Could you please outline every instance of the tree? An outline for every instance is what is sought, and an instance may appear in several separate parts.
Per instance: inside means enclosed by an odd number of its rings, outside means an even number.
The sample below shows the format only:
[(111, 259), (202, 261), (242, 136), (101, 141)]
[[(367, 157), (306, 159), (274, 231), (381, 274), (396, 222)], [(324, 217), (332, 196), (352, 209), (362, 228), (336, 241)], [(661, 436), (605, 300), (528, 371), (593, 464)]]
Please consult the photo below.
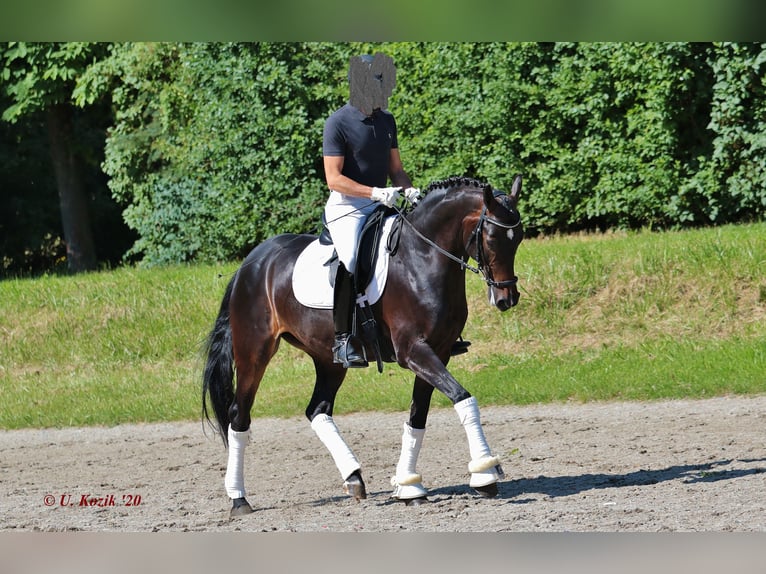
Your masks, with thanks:
[(11, 42), (0, 51), (0, 76), (4, 90), (12, 103), (2, 114), (2, 119), (13, 123), (32, 113), (43, 111), (47, 127), (51, 158), (57, 184), (63, 232), (66, 245), (68, 269), (77, 272), (95, 269), (97, 260), (89, 209), (89, 198), (83, 181), (81, 147), (74, 130), (72, 94), (77, 78), (93, 60), (105, 55), (108, 46), (102, 44), (84, 43), (31, 43)]
[(243, 256), (258, 242), (279, 232), (317, 232), (327, 192), (322, 171), (321, 149), (323, 120), (348, 97), (347, 69), (350, 52), (347, 45), (311, 43), (140, 43), (115, 44), (109, 57), (91, 66), (79, 81), (75, 93), (77, 103), (110, 94), (114, 108), (114, 122), (107, 136), (104, 165), (113, 197), (124, 206), (124, 221), (140, 236), (128, 254), (147, 266), (178, 262), (222, 260)]

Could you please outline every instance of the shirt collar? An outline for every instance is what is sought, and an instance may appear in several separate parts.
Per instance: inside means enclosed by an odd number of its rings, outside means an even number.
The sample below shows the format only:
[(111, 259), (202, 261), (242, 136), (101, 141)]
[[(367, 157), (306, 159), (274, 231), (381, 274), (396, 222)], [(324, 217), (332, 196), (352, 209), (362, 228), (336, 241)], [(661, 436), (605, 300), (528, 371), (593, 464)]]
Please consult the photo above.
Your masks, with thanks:
[(355, 118), (360, 121), (364, 121), (368, 119), (374, 118), (383, 111), (379, 109), (376, 109), (371, 116), (368, 116), (356, 107), (349, 102), (347, 105), (350, 107), (353, 112)]

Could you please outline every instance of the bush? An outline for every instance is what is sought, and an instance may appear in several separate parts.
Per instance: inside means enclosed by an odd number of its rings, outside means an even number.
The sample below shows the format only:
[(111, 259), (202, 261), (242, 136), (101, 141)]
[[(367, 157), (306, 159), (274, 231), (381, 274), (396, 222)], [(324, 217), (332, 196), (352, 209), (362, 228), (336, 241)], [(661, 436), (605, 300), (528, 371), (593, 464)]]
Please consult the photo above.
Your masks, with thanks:
[(146, 263), (224, 260), (242, 256), (255, 244), (279, 232), (316, 232), (326, 194), (321, 157), (322, 126), (327, 116), (348, 98), (347, 69), (350, 55), (380, 51), (391, 54), (397, 68), (397, 84), (389, 104), (397, 119), (404, 165), (418, 187), (455, 174), (489, 180), (495, 187), (508, 189), (516, 172), (525, 176), (522, 210), (531, 233), (616, 228), (665, 228), (758, 219), (766, 213), (766, 171), (762, 159), (766, 145), (765, 50), (761, 44), (630, 43), (407, 43), (375, 44), (298, 43), (219, 44), (116, 44), (111, 58), (93, 67), (90, 83), (99, 84), (111, 73), (116, 121), (108, 136), (105, 165), (113, 194), (125, 207), (125, 221), (141, 235), (131, 251)]

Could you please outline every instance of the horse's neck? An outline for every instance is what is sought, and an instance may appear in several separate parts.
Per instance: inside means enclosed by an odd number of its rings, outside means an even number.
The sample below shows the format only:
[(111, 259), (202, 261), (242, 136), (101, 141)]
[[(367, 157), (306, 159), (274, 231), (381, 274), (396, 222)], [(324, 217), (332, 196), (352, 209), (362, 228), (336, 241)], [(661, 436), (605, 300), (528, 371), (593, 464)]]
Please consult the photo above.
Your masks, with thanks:
[(466, 241), (464, 221), (478, 211), (481, 198), (479, 194), (464, 192), (455, 193), (439, 192), (433, 196), (429, 195), (426, 201), (412, 213), (411, 222), (422, 234), (453, 255), (460, 258), (465, 256)]

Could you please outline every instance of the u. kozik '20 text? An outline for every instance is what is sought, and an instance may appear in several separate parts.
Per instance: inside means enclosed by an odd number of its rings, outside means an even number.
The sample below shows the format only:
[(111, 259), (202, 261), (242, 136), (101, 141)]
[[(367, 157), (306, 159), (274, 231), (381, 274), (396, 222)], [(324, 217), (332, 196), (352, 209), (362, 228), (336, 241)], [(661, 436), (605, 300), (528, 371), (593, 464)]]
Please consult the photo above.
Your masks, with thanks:
[(44, 497), (44, 504), (47, 506), (78, 507), (114, 507), (118, 506), (131, 507), (136, 507), (142, 504), (142, 496), (139, 494), (122, 494), (118, 495), (112, 494), (101, 495), (85, 494), (62, 494), (57, 497), (49, 494)]

